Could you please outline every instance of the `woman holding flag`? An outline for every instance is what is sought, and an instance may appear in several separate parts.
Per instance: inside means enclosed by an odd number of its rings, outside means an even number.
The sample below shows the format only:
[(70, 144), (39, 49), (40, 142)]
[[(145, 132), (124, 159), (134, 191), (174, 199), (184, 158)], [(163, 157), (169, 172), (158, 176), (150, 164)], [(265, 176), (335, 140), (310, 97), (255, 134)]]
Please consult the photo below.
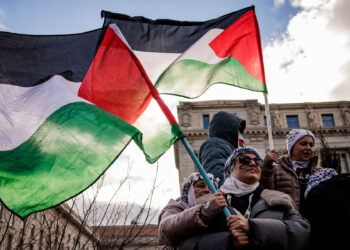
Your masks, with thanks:
[[(208, 222), (214, 218), (220, 212), (222, 207), (227, 206), (227, 204), (222, 192), (218, 192), (210, 196), (208, 187), (200, 173), (196, 172), (189, 175), (184, 182), (182, 186), (182, 196), (176, 200), (171, 199), (161, 213), (158, 220), (159, 226), (159, 249), (175, 249), (179, 242), (187, 237), (196, 233), (208, 227)], [(210, 199), (208, 202), (196, 205), (195, 200), (204, 196), (208, 197)], [(208, 174), (209, 179), (213, 182), (216, 188), (217, 188), (218, 179), (215, 179), (212, 174)]]
[(274, 249), (282, 250), (284, 249), (295, 250), (307, 249), (310, 233), (310, 226), (307, 220), (303, 219), (295, 208), (292, 199), (286, 194), (278, 191), (263, 189), (259, 182), (261, 174), (262, 158), (256, 149), (252, 147), (246, 147), (242, 148), (238, 148), (234, 151), (226, 162), (224, 172), (225, 182), (220, 188), (225, 194), (229, 209), (233, 215), (227, 218), (221, 213), (211, 220), (208, 227), (205, 232), (198, 232), (197, 235), (185, 240), (179, 245), (180, 249), (234, 249), (244, 247), (244, 249)]

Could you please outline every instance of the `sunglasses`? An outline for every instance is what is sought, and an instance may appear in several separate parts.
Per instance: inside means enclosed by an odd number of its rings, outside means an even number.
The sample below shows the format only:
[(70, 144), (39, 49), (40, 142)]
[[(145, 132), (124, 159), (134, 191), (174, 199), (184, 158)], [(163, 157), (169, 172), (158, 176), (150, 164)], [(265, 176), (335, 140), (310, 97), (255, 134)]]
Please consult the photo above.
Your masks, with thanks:
[(240, 164), (241, 163), (243, 165), (249, 165), (253, 160), (256, 165), (256, 166), (261, 167), (262, 167), (263, 162), (261, 162), (263, 161), (257, 158), (252, 158), (248, 156), (240, 156), (238, 159)]

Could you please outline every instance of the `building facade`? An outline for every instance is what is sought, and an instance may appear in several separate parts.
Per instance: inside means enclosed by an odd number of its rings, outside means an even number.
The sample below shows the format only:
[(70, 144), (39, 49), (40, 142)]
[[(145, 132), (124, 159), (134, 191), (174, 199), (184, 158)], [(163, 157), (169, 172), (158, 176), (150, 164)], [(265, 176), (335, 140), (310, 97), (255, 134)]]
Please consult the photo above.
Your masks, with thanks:
[(150, 250), (154, 250), (158, 249), (158, 225), (141, 225), (133, 224), (135, 225), (121, 226), (101, 226), (97, 228), (97, 234), (101, 237), (99, 249), (104, 250), (115, 250), (120, 249), (131, 250), (135, 249)]
[[(329, 146), (335, 149), (340, 159), (342, 168), (342, 172), (350, 172), (350, 101), (341, 101), (337, 102), (297, 103), (269, 104), (274, 146), (279, 155), (286, 154), (286, 136), (292, 128), (301, 128), (311, 130), (316, 135), (316, 154), (319, 155), (320, 145), (320, 141), (318, 137), (320, 129)], [(246, 120), (246, 128), (243, 134), (245, 144), (257, 148), (263, 157), (268, 150), (269, 146), (266, 123), (265, 105), (260, 103), (256, 100), (220, 100), (216, 101), (186, 102), (180, 102), (178, 109), (178, 119), (181, 127), (186, 135), (187, 140), (194, 151), (198, 155), (200, 146), (209, 136), (208, 128), (211, 120), (216, 113), (220, 111), (226, 111), (237, 115)], [(176, 166), (179, 171), (179, 180), (181, 184), (184, 178), (197, 169), (181, 142), (177, 142), (174, 146)]]
[(37, 250), (52, 249), (61, 249), (65, 250), (80, 249), (91, 250), (98, 249), (98, 239), (90, 227), (85, 224), (82, 224), (81, 218), (66, 204), (64, 203), (56, 207), (40, 212), (35, 213), (29, 216), (24, 221), (9, 211), (0, 203), (0, 249), (8, 250), (19, 249)]

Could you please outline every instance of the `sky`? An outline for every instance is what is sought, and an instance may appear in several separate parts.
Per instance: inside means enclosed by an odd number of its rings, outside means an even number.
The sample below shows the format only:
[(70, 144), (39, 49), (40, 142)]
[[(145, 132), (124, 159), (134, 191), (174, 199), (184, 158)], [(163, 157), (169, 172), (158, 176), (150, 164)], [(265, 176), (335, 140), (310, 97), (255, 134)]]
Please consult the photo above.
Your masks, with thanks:
[[(192, 21), (205, 21), (254, 4), (259, 25), (262, 40), (265, 71), (269, 94), (268, 99), (270, 103), (314, 102), (350, 100), (350, 16), (347, 12), (350, 8), (350, 1), (346, 0), (219, 0), (213, 1), (203, 0), (199, 1), (179, 0), (175, 1), (163, 0), (130, 0), (126, 1), (114, 0), (76, 0), (72, 1), (64, 0), (57, 1), (43, 0), (0, 0), (0, 31), (29, 34), (62, 34), (79, 33), (102, 27), (101, 9), (126, 14), (132, 16), (142, 16), (153, 19), (170, 19)], [(157, 164), (150, 165), (146, 163), (140, 150), (134, 145), (129, 145), (122, 155), (107, 172), (103, 194), (100, 199), (112, 196), (123, 177), (127, 175), (127, 166), (133, 164), (130, 173), (131, 177), (126, 189), (122, 189), (116, 197), (117, 201), (141, 201), (140, 197), (145, 197), (156, 173)], [(173, 147), (158, 161), (158, 172), (157, 185), (153, 200), (156, 208), (160, 208), (166, 204), (169, 198), (176, 198), (179, 194), (179, 186), (178, 173), (175, 166)], [(204, 95), (192, 101), (224, 99), (258, 99), (260, 103), (264, 102), (263, 94), (223, 85), (214, 85)], [(166, 102), (176, 116), (176, 107), (179, 101), (191, 101), (175, 97), (163, 97)]]

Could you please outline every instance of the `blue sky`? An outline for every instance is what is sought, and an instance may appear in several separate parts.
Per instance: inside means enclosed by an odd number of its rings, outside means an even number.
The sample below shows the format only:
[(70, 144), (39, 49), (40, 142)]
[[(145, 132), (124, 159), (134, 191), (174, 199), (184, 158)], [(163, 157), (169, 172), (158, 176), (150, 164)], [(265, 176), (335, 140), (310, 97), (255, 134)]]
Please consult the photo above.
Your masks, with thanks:
[[(103, 21), (100, 16), (101, 10), (105, 10), (122, 13), (133, 16), (142, 16), (153, 19), (163, 18), (192, 21), (205, 21), (254, 4), (261, 32), (266, 77), (270, 103), (301, 102), (314, 102), (350, 100), (350, 16), (347, 12), (350, 8), (350, 0), (218, 0), (214, 1), (200, 0), (179, 0), (175, 1), (163, 0), (130, 0), (126, 1), (110, 0), (62, 0), (58, 1), (42, 0), (0, 0), (0, 30), (17, 33), (34, 34), (66, 34), (83, 32), (101, 27)], [(159, 160), (160, 172), (159, 191), (153, 200), (162, 207), (170, 197), (175, 197), (179, 194), (178, 177), (173, 158), (172, 148)], [(152, 179), (155, 174), (155, 168), (146, 166), (140, 151), (136, 157), (132, 154), (139, 149), (130, 145), (116, 163), (120, 165), (133, 162), (135, 166), (130, 174), (135, 176), (133, 184), (138, 193), (146, 186), (152, 184)], [(263, 104), (262, 94), (223, 85), (215, 85), (197, 100), (230, 99), (257, 99)], [(110, 168), (107, 179), (108, 183), (117, 183), (126, 173), (125, 167)], [(175, 114), (179, 98), (170, 97), (165, 100)], [(112, 193), (115, 187), (110, 186), (104, 191)]]
[(105, 0), (101, 1), (83, 0), (67, 1), (68, 0), (54, 1), (32, 0), (31, 1), (19, 0), (5, 0), (0, 3), (0, 9), (4, 13), (0, 17), (0, 21), (6, 28), (9, 31), (17, 33), (36, 34), (50, 34), (77, 33), (101, 27), (103, 21), (100, 16), (101, 10), (105, 10), (127, 14), (133, 16), (144, 16), (153, 19), (165, 18), (178, 20), (199, 21), (208, 20), (254, 4), (256, 5), (256, 11), (260, 25), (262, 37), (264, 44), (272, 38), (276, 37), (284, 31), (290, 18), (296, 14), (299, 9), (298, 7), (292, 7), (288, 1), (282, 5), (278, 5), (272, 0), (249, 1), (247, 0), (189, 1), (185, 0), (171, 1), (158, 0), (144, 1), (140, 0), (120, 1)]

